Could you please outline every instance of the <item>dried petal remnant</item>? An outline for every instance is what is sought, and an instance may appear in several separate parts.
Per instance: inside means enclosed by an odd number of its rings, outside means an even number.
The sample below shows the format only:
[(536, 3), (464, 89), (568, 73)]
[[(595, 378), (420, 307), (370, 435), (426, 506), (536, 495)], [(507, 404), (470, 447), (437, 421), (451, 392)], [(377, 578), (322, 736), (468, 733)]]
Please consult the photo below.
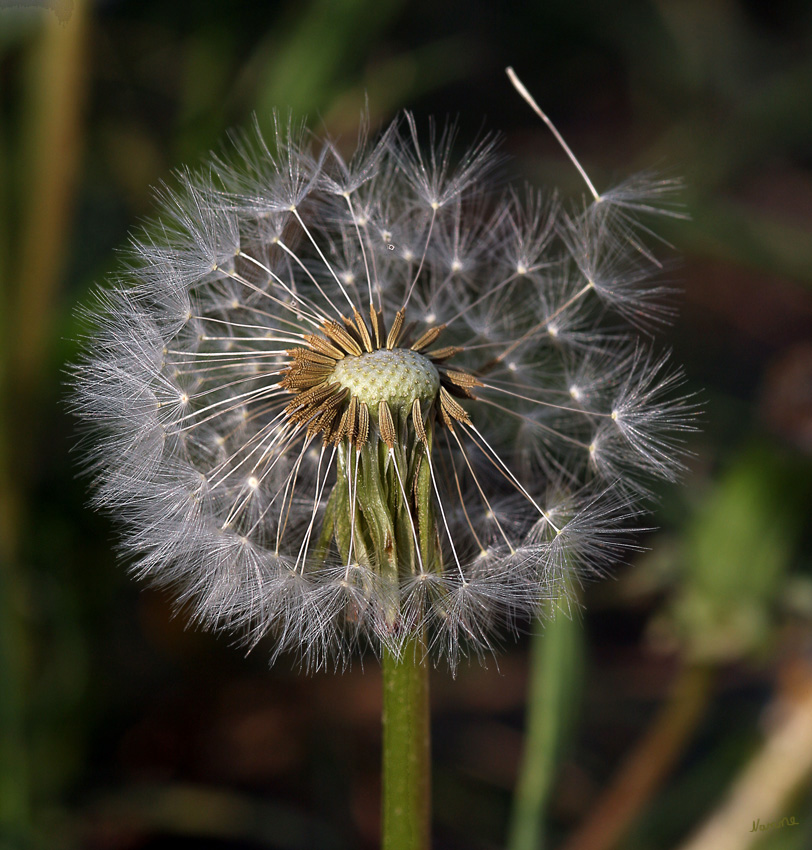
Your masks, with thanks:
[[(369, 424), (357, 429), (359, 406), (376, 417), (381, 438), (389, 445), (396, 443), (397, 431), (394, 424), (384, 432), (384, 422), (392, 422), (390, 411), (409, 411), (422, 401), (431, 421), (439, 410), (439, 424), (446, 424), (453, 420), (470, 422), (462, 407), (451, 399), (448, 390), (468, 398), (475, 398), (470, 389), (483, 384), (465, 371), (446, 367), (445, 361), (465, 350), (458, 345), (427, 353), (427, 348), (437, 340), (446, 326), (429, 327), (409, 348), (389, 347), (390, 343), (401, 342), (409, 334), (404, 324), (405, 310), (396, 312), (385, 348), (381, 343), (382, 314), (371, 308), (372, 334), (361, 315), (355, 310), (353, 322), (344, 317), (344, 328), (335, 322), (324, 322), (321, 329), (326, 338), (310, 334), (304, 336), (307, 346), (287, 350), (286, 354), (290, 359), (280, 386), (297, 395), (284, 409), (292, 421), (305, 424), (309, 435), (322, 433), (324, 441), (338, 443), (345, 439), (358, 447), (367, 441)], [(422, 421), (414, 424), (418, 436), (425, 433)], [(385, 408), (384, 420), (377, 414)]]

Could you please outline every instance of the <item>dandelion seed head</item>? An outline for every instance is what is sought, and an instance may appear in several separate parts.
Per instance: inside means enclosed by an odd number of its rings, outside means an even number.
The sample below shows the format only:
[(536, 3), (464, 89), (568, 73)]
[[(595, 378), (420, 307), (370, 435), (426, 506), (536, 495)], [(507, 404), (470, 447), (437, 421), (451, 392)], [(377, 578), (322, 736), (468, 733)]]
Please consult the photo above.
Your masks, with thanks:
[(159, 191), (159, 215), (132, 243), (124, 271), (95, 297), (83, 360), (75, 367), (73, 399), (96, 503), (123, 522), (123, 548), (137, 576), (171, 589), (194, 623), (240, 635), (249, 650), (268, 637), (273, 658), (291, 651), (310, 669), (345, 665), (358, 650), (399, 652), (415, 633), (425, 633), (432, 656), (455, 667), (463, 655), (487, 652), (575, 581), (604, 573), (614, 557), (628, 551), (619, 530), (633, 520), (654, 478), (674, 478), (681, 468), (682, 437), (692, 426), (693, 402), (677, 395), (682, 375), (637, 338), (636, 327), (665, 319), (658, 265), (642, 239), (652, 233), (636, 219), (669, 204), (670, 184), (642, 178), (601, 194), (584, 207), (568, 207), (552, 192), (496, 190), (489, 177), (500, 158), (490, 137), (457, 156), (454, 130), (431, 126), (425, 139), (408, 113), (374, 140), (362, 125), (355, 153), (346, 158), (332, 138), (318, 143), (295, 121), (276, 117), (272, 136), (255, 131), (233, 137), (231, 148)]

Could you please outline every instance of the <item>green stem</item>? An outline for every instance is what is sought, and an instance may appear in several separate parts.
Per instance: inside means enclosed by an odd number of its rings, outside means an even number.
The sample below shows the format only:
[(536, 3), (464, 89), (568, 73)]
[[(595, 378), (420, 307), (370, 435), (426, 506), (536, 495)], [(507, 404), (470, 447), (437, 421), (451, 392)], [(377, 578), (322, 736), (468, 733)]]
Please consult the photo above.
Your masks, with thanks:
[(382, 850), (427, 850), (430, 845), (430, 748), (428, 667), (423, 639), (416, 638), (407, 643), (399, 658), (385, 649), (382, 661), (383, 679), (383, 757)]
[(544, 627), (539, 626), (533, 638), (531, 654), (530, 686), (525, 747), (514, 799), (508, 846), (509, 850), (542, 850), (545, 843), (545, 817), (550, 793), (564, 743), (569, 736), (579, 677), (581, 630), (576, 615), (561, 609), (566, 607), (566, 594), (549, 604), (549, 620)]

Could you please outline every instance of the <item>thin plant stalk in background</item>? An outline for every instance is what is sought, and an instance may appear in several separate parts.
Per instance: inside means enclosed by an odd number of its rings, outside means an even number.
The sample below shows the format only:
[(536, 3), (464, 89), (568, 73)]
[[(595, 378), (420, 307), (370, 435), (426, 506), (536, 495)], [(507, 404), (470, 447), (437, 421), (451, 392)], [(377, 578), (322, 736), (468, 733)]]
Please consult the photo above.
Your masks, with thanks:
[(70, 235), (74, 191), (83, 145), (82, 111), (86, 70), (87, 3), (77, 0), (68, 21), (60, 21), (49, 12), (28, 53), (24, 81), (27, 109), (22, 110), (20, 147), (4, 156), (2, 166), (19, 163), (19, 197), (14, 197), (15, 182), (9, 174), (0, 174), (0, 206), (8, 205), (7, 217), (14, 221), (16, 238), (0, 239), (0, 305), (0, 406), (5, 414), (0, 419), (0, 836), (21, 844), (31, 839), (38, 782), (53, 766), (34, 763), (32, 739), (42, 728), (32, 729), (34, 683), (41, 670), (34, 670), (38, 648), (31, 622), (32, 597), (24, 540), (33, 525), (28, 467), (37, 453), (36, 434), (44, 419), (38, 390), (48, 366), (54, 297), (60, 285), (66, 245)]
[(463, 657), (491, 652), (500, 635), (536, 617), (571, 584), (602, 573), (626, 546), (623, 535), (643, 504), (651, 477), (672, 478), (680, 471), (680, 434), (691, 427), (692, 404), (673, 395), (681, 374), (636, 334), (668, 317), (642, 213), (672, 213), (673, 183), (637, 178), (572, 208), (537, 190), (494, 192), (490, 176), (499, 159), (489, 137), (455, 158), (453, 129), (429, 126), (427, 143), (408, 112), (373, 141), (362, 127), (355, 152), (346, 157), (333, 139), (315, 144), (299, 123), (278, 117), (272, 140), (255, 131), (234, 139), (233, 149), (179, 175), (176, 188), (163, 188), (159, 216), (134, 242), (124, 273), (98, 293), (84, 358), (75, 368), (74, 407), (84, 423), (87, 466), (95, 484), (95, 503), (120, 519), (134, 574), (174, 590), (195, 623), (241, 635), (249, 648), (269, 636), (273, 658), (292, 651), (307, 669), (341, 668), (364, 648), (381, 657), (384, 675), (384, 847), (393, 850), (426, 848), (429, 840), (428, 663), (457, 667)]
[(527, 726), (524, 742), (524, 750), (515, 792), (507, 846), (511, 850), (543, 850), (547, 845), (545, 826), (548, 804), (562, 755), (572, 736), (579, 686), (583, 670), (581, 625), (575, 613), (565, 607), (574, 605), (570, 592), (549, 604), (548, 621), (545, 626), (538, 625), (531, 644), (530, 667), (530, 684), (527, 701)]

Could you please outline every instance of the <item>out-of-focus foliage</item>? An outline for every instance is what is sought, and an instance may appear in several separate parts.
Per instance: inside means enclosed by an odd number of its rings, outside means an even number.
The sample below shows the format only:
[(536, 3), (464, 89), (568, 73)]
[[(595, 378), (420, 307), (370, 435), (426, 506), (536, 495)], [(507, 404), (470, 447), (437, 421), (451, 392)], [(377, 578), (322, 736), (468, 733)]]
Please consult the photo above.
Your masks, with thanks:
[[(343, 676), (304, 678), (280, 666), (268, 672), (262, 651), (246, 659), (222, 641), (184, 630), (165, 597), (134, 587), (111, 550), (112, 529), (89, 511), (70, 456), (74, 427), (62, 405), (62, 364), (75, 359), (81, 305), (93, 284), (117, 267), (116, 249), (151, 207), (150, 187), (222, 143), (227, 128), (269, 123), (271, 106), (308, 115), (312, 126), (353, 139), (362, 109), (376, 127), (406, 106), (425, 116), (456, 114), (463, 146), (484, 129), (502, 132), (512, 174), (581, 194), (580, 179), (555, 143), (506, 82), (504, 66), (513, 65), (581, 159), (599, 189), (640, 167), (683, 176), (690, 223), (675, 222), (666, 235), (683, 257), (663, 274), (682, 290), (679, 321), (659, 336), (676, 350), (706, 411), (685, 486), (663, 489), (649, 549), (610, 581), (584, 589), (585, 662), (574, 667), (536, 652), (543, 673), (582, 698), (565, 711), (573, 726), (568, 745), (546, 760), (538, 804), (547, 845), (585, 849), (590, 824), (601, 826), (601, 799), (634, 771), (641, 752), (662, 769), (613, 827), (627, 850), (676, 847), (712, 812), (761, 748), (812, 662), (812, 566), (808, 503), (812, 446), (812, 10), (807, 2), (584, 0), (505, 5), (482, 0), (223, 3), (46, 0), (0, 7), (0, 848), (365, 848), (377, 845), (379, 681), (373, 658)], [(474, 665), (452, 682), (441, 669), (433, 676), (436, 848), (504, 847), (523, 739), (530, 642), (523, 638), (486, 671)], [(812, 846), (809, 779), (787, 790), (779, 816), (795, 816), (801, 825), (766, 835), (756, 847), (784, 850)], [(745, 839), (753, 820), (770, 815), (755, 809), (740, 826)], [(541, 719), (549, 730), (567, 726), (556, 716)], [(707, 684), (690, 688), (698, 665)]]
[(810, 479), (804, 463), (799, 469), (797, 459), (764, 445), (746, 447), (695, 502), (692, 517), (685, 523), (677, 545), (672, 551), (675, 589), (669, 611), (653, 628), (679, 644), (681, 651), (694, 660), (719, 662), (740, 659), (752, 653), (762, 656), (774, 648), (774, 629), (790, 572), (797, 556), (799, 541), (809, 516)]

